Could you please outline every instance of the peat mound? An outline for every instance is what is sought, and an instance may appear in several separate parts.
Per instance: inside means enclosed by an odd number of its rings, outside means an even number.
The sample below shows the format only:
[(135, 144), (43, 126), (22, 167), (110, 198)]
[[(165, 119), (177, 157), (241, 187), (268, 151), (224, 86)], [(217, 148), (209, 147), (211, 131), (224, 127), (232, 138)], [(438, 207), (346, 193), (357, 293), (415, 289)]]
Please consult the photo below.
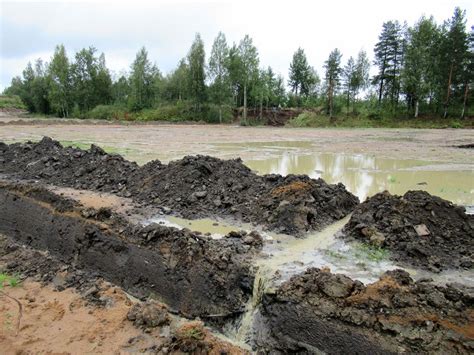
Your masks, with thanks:
[(146, 204), (161, 207), (166, 211), (177, 213), (188, 219), (215, 216), (229, 216), (236, 219), (261, 225), (275, 231), (290, 234), (299, 235), (311, 230), (319, 230), (350, 213), (359, 202), (358, 198), (348, 192), (342, 184), (331, 185), (320, 179), (312, 179), (304, 175), (289, 175), (285, 177), (278, 175), (257, 175), (244, 165), (240, 159), (223, 160), (207, 156), (187, 156), (179, 160), (164, 164), (157, 160), (140, 167), (136, 163), (130, 162), (118, 155), (108, 154), (93, 144), (88, 151), (70, 147), (65, 148), (50, 138), (44, 137), (39, 143), (0, 144), (0, 173), (24, 179), (35, 179), (61, 186), (116, 193)]
[(409, 191), (401, 197), (384, 192), (375, 195), (356, 207), (349, 221), (342, 231), (346, 237), (352, 237), (390, 250), (392, 259), (437, 272), (443, 269), (454, 268), (471, 269), (474, 264), (474, 215), (467, 215), (464, 208), (423, 191)]
[(259, 349), (285, 353), (293, 352), (306, 353), (365, 353), (376, 354), (399, 353), (472, 353), (474, 334), (472, 326), (474, 314), (474, 297), (469, 290), (461, 289), (454, 285), (439, 286), (423, 281), (414, 282), (404, 270), (387, 271), (377, 282), (366, 286), (343, 275), (333, 274), (328, 270), (312, 268), (302, 274), (295, 276), (277, 289), (275, 293), (264, 295), (261, 308), (260, 331), (263, 336), (259, 337), (257, 331), (257, 344)]

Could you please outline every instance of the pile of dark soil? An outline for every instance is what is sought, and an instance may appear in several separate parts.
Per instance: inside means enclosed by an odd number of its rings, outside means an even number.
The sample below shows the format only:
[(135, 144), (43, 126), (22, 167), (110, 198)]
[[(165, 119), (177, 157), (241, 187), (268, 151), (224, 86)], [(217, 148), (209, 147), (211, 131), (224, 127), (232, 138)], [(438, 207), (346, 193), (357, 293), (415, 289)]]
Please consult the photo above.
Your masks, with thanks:
[(247, 222), (255, 223), (276, 231), (296, 235), (300, 235), (309, 230), (318, 230), (349, 214), (359, 202), (357, 198), (346, 190), (343, 184), (331, 185), (326, 183), (321, 179), (311, 179), (306, 176), (257, 175), (244, 165), (240, 159), (230, 160), (222, 160), (206, 156), (189, 156), (165, 165), (158, 161), (153, 161), (141, 167), (118, 156), (108, 154), (98, 147), (93, 146), (87, 151), (70, 147), (64, 148), (56, 141), (45, 137), (38, 143), (11, 144), (0, 144), (0, 173), (23, 179), (36, 179), (61, 186), (117, 193), (122, 196), (133, 198), (148, 205), (161, 206), (163, 210), (178, 213), (187, 218), (211, 217), (215, 215), (232, 217)]
[(414, 282), (404, 270), (387, 271), (377, 282), (366, 286), (343, 275), (333, 274), (329, 271), (312, 268), (286, 282), (274, 293), (264, 295), (261, 310), (259, 336), (257, 340), (258, 348), (267, 351), (286, 353), (349, 353), (353, 354), (428, 353), (450, 354), (455, 353), (469, 354), (474, 351), (472, 326), (474, 297), (470, 291), (461, 289), (454, 285), (436, 286), (429, 282)]
[(387, 192), (379, 193), (368, 199), (354, 210), (350, 220), (343, 230), (346, 237), (352, 237), (390, 250), (392, 259), (435, 271), (450, 268), (460, 268), (471, 269), (474, 264), (474, 215), (467, 215), (464, 208), (423, 191), (409, 191), (403, 197), (392, 195)]
[(102, 191), (118, 192), (124, 188), (129, 176), (138, 169), (138, 165), (124, 159), (119, 155), (111, 155), (106, 153), (101, 148), (94, 145), (87, 151), (71, 147), (62, 147), (60, 143), (46, 137), (36, 144), (30, 142), (23, 144), (18, 143), (9, 145), (0, 143), (0, 173), (13, 174), (20, 178), (29, 179), (35, 179), (53, 183), (59, 186), (64, 186)]

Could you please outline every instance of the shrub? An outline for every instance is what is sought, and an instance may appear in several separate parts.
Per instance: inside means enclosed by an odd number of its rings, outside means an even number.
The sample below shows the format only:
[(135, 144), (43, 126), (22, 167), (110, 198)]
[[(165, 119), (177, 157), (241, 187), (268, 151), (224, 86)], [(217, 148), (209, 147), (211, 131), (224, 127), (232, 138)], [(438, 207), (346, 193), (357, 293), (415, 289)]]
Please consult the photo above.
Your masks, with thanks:
[(87, 112), (83, 116), (83, 118), (96, 119), (117, 119), (115, 120), (122, 119), (126, 119), (127, 117), (126, 111), (122, 107), (114, 105), (98, 105), (93, 109)]
[(22, 101), (19, 96), (13, 95), (0, 95), (0, 109), (19, 109), (26, 110), (26, 107)]

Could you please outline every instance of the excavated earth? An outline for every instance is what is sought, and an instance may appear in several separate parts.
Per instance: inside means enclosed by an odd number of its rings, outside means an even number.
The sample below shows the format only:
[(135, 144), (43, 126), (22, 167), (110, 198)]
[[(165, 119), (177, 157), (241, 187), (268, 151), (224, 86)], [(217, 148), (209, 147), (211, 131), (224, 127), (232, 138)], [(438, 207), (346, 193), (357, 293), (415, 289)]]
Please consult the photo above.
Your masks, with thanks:
[(45, 250), (62, 262), (92, 273), (96, 273), (110, 282), (117, 284), (136, 297), (145, 298), (154, 293), (173, 310), (189, 318), (200, 317), (218, 323), (241, 312), (252, 293), (253, 277), (250, 259), (262, 247), (261, 238), (256, 232), (249, 235), (234, 233), (218, 240), (194, 232), (153, 224), (146, 226), (130, 223), (120, 216), (104, 208), (94, 212), (79, 205), (75, 201), (53, 193), (44, 187), (28, 184), (3, 182), (0, 189), (0, 233), (12, 237), (17, 241), (36, 249)]
[(391, 195), (387, 192), (380, 193), (375, 195), (356, 207), (348, 223), (344, 228), (343, 232), (346, 237), (351, 237), (390, 250), (392, 259), (418, 267), (437, 272), (450, 268), (472, 269), (474, 265), (474, 215), (468, 215), (463, 207), (454, 205), (450, 202), (422, 191), (410, 191), (402, 196)]
[(166, 165), (157, 160), (151, 162), (141, 167), (124, 159), (120, 156), (107, 154), (101, 148), (93, 146), (87, 151), (70, 147), (64, 148), (56, 141), (45, 137), (38, 143), (28, 143), (7, 145), (0, 142), (0, 173), (24, 179), (34, 179), (61, 186), (116, 193), (150, 205), (162, 207), (164, 211), (172, 211), (190, 219), (217, 215), (230, 217), (263, 226), (271, 230), (287, 234), (300, 235), (309, 230), (319, 230), (349, 214), (359, 202), (357, 197), (348, 192), (342, 184), (332, 185), (326, 183), (321, 179), (311, 179), (306, 176), (257, 175), (244, 165), (240, 159), (226, 161), (206, 156), (189, 156)]
[(262, 303), (257, 338), (258, 347), (266, 352), (279, 353), (301, 353), (360, 354), (425, 353), (435, 354), (474, 353), (474, 294), (458, 285), (436, 286), (427, 281), (414, 282), (404, 270), (387, 271), (377, 282), (366, 286), (343, 275), (332, 273), (328, 270), (312, 268), (303, 273), (292, 278), (273, 293), (264, 295)]
[[(158, 213), (176, 213), (186, 218), (221, 216), (254, 223), (272, 230), (300, 236), (308, 230), (319, 230), (353, 212), (350, 220), (344, 229), (345, 237), (358, 239), (389, 250), (396, 260), (436, 271), (446, 268), (472, 268), (472, 217), (466, 215), (463, 209), (423, 192), (409, 192), (402, 198), (385, 193), (376, 195), (362, 204), (340, 184), (332, 185), (304, 176), (256, 175), (239, 160), (225, 161), (209, 157), (187, 157), (165, 165), (156, 160), (141, 167), (94, 146), (89, 151), (63, 147), (57, 142), (45, 137), (40, 143), (0, 144), (0, 264), (9, 273), (16, 273), (45, 282), (59, 283), (60, 288), (75, 287), (89, 301), (101, 307), (108, 304), (95, 280), (102, 278), (140, 299), (154, 298), (167, 305), (145, 303), (130, 310), (127, 317), (137, 327), (150, 327), (168, 322), (171, 313), (192, 319), (198, 318), (220, 330), (238, 322), (255, 298), (256, 260), (264, 256), (262, 251), (265, 241), (258, 233), (232, 232), (219, 239), (190, 230), (145, 223), (151, 215)], [(267, 288), (258, 298), (250, 343), (255, 351), (272, 354), (287, 353), (459, 353), (466, 354), (474, 352), (474, 301), (472, 285), (436, 285), (429, 280), (413, 281), (404, 270), (388, 271), (377, 282), (367, 285), (326, 269), (311, 268), (273, 289)], [(199, 322), (177, 330), (168, 340), (145, 350), (156, 353), (178, 352), (199, 353), (245, 353), (245, 350), (212, 341)], [(92, 196), (99, 193), (109, 195), (99, 203), (78, 196), (82, 193)]]

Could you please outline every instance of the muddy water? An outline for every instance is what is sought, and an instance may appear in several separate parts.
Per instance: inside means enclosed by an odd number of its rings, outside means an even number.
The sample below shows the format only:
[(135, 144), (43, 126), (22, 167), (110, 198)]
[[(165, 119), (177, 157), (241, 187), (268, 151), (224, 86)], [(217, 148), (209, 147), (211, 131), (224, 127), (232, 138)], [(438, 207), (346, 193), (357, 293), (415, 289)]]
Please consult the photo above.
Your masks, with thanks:
[(246, 165), (261, 174), (275, 173), (283, 175), (292, 174), (305, 174), (313, 178), (321, 178), (330, 183), (342, 182), (348, 190), (355, 194), (363, 201), (368, 197), (385, 190), (400, 195), (409, 190), (423, 190), (458, 204), (468, 206), (474, 205), (474, 172), (473, 165), (465, 164), (432, 163), (420, 160), (412, 160), (390, 159), (360, 154), (351, 155), (326, 153), (320, 154), (309, 154), (298, 150), (281, 152), (277, 155), (273, 147), (273, 156), (262, 157), (262, 159), (245, 161)]

